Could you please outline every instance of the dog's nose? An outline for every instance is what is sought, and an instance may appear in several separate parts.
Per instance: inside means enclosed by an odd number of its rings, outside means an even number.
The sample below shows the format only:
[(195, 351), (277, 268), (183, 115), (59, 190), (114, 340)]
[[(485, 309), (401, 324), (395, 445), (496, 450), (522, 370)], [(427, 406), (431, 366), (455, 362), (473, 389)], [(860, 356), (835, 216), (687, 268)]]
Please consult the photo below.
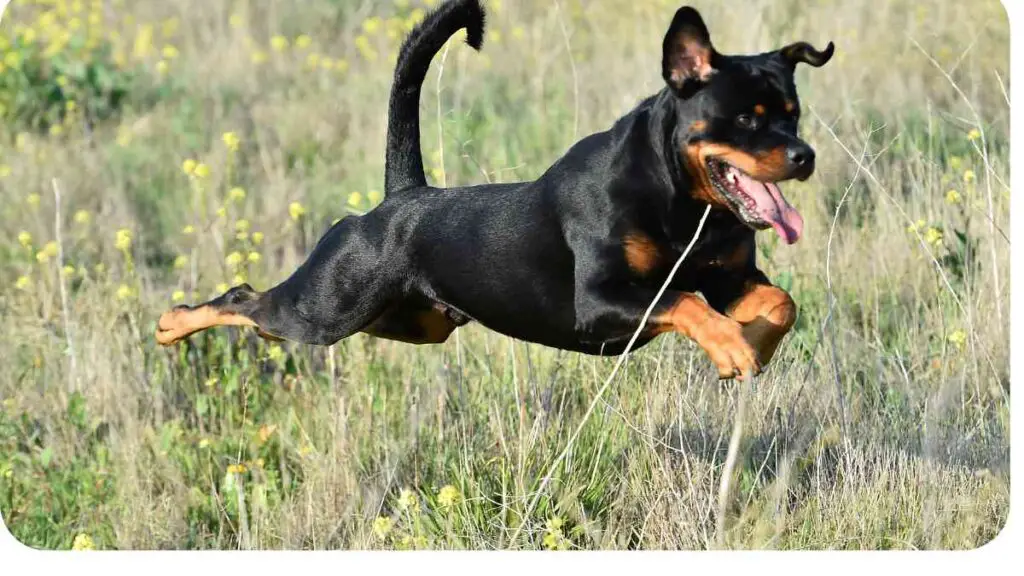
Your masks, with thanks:
[(788, 147), (786, 151), (787, 159), (795, 176), (801, 180), (806, 180), (814, 172), (815, 162), (815, 151), (808, 145), (800, 143)]
[(787, 157), (790, 163), (795, 167), (803, 167), (808, 164), (813, 164), (815, 157), (815, 153), (813, 149), (806, 145), (800, 145), (792, 146), (787, 149)]

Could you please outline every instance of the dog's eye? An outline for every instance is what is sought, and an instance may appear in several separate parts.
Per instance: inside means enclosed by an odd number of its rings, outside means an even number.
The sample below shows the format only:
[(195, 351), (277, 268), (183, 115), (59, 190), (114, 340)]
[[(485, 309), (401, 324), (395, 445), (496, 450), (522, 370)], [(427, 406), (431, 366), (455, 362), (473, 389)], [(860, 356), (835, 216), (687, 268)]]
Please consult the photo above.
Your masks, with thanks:
[(756, 127), (756, 121), (752, 115), (746, 114), (742, 114), (737, 116), (735, 120), (737, 125), (741, 128), (746, 129), (752, 129)]

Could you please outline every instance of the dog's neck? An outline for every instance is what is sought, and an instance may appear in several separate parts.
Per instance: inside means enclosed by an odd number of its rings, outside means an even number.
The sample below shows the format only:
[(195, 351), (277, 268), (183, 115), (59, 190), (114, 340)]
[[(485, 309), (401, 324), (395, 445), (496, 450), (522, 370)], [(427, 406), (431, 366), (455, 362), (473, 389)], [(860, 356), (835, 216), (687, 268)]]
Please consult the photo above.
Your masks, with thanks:
[[(676, 96), (667, 88), (643, 103), (637, 111), (638, 117), (631, 129), (645, 132), (634, 140), (648, 142), (651, 149), (639, 155), (632, 147), (624, 147), (621, 153), (633, 155), (624, 162), (644, 162), (647, 170), (635, 170), (630, 172), (650, 175), (649, 181), (644, 183), (647, 200), (656, 204), (661, 230), (678, 251), (691, 239), (707, 204), (693, 198), (692, 189), (698, 184), (685, 165), (683, 156), (686, 144), (679, 129), (680, 117), (677, 111)], [(705, 229), (711, 235), (729, 234), (746, 228), (732, 212), (726, 209), (713, 207)]]

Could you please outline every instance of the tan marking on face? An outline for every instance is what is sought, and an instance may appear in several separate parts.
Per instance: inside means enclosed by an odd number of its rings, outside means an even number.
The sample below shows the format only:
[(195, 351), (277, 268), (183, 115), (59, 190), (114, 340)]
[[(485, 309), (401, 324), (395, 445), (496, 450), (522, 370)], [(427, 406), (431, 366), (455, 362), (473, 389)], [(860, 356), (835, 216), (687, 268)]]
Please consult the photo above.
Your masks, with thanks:
[(761, 116), (765, 114), (766, 113), (766, 109), (764, 105), (760, 104), (756, 104), (754, 107), (754, 113), (757, 115)]
[(792, 100), (787, 100), (785, 103), (785, 110), (787, 113), (791, 113), (795, 110), (796, 106), (795, 102), (791, 101)]
[(623, 241), (626, 263), (635, 274), (646, 275), (654, 270), (661, 260), (661, 251), (657, 244), (648, 235), (641, 233), (633, 233), (626, 235)]
[(713, 157), (729, 163), (757, 180), (764, 182), (771, 182), (785, 179), (788, 171), (785, 149), (781, 147), (754, 155), (723, 144), (699, 142), (687, 146), (684, 154), (686, 167), (695, 180), (692, 197), (717, 207), (730, 208), (729, 204), (721, 197), (713, 185), (707, 167), (707, 160)]
[(707, 122), (702, 120), (694, 121), (690, 126), (690, 130), (689, 128), (690, 133), (698, 133), (702, 132), (707, 129)]

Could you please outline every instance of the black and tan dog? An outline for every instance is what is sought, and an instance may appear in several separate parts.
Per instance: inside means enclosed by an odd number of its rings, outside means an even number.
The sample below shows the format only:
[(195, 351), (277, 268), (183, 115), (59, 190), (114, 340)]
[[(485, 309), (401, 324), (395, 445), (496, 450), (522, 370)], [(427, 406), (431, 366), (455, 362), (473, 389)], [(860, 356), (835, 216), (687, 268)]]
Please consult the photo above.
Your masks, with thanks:
[(454, 33), (465, 27), (469, 45), (481, 48), (485, 16), (479, 0), (455, 0), (445, 3), (411, 33), (400, 53), (390, 104), (385, 201), (368, 215), (342, 219), (325, 234), (305, 263), (288, 279), (265, 293), (242, 285), (203, 305), (176, 308), (160, 317), (157, 341), (166, 346), (212, 326), (253, 326), (263, 335), (325, 346), (359, 332), (417, 344), (444, 342), (456, 328), (472, 320), (514, 338), (589, 354), (616, 354), (623, 351), (672, 266), (693, 235), (707, 205), (713, 207), (705, 229), (643, 331), (637, 347), (666, 332), (681, 332), (706, 350), (722, 378), (759, 374), (794, 321), (797, 309), (789, 294), (772, 285), (755, 264), (755, 230), (773, 228), (789, 244), (800, 238), (802, 217), (782, 196), (777, 182), (810, 177), (815, 167), (815, 151), (796, 134), (800, 110), (793, 75), (799, 62), (821, 67), (833, 56), (832, 43), (822, 53), (801, 42), (770, 53), (729, 57), (715, 51), (699, 12), (686, 6), (677, 12), (664, 39), (662, 73), (667, 86), (603, 132), (582, 139), (536, 181), (446, 189), (427, 186), (420, 153), (419, 96), (431, 59)]

